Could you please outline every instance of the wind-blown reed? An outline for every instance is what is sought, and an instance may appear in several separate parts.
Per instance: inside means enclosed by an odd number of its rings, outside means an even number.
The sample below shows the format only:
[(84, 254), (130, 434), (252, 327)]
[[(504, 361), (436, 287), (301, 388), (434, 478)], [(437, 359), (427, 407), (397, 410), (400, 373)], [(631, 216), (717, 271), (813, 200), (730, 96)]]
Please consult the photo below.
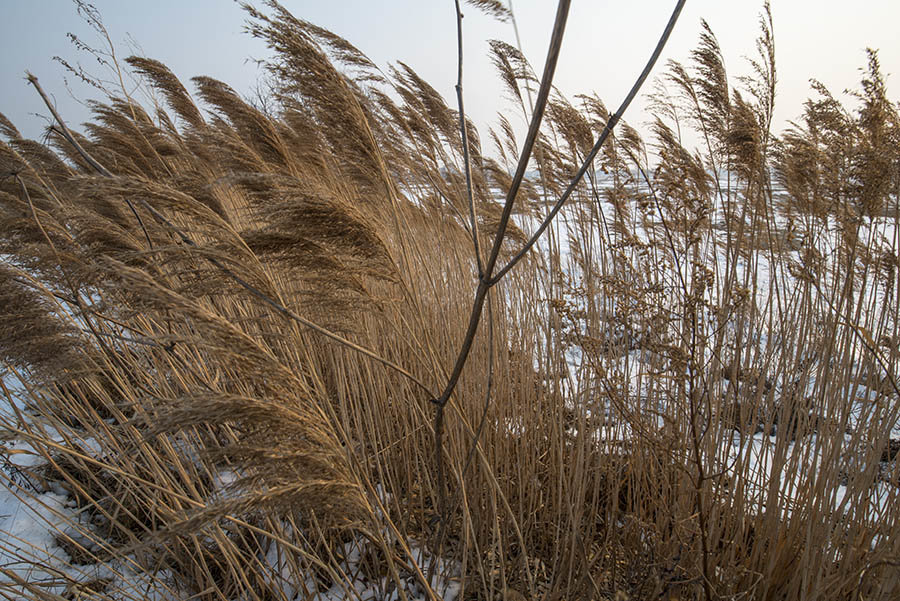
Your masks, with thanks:
[[(655, 98), (648, 142), (625, 123), (609, 138), (541, 243), (497, 284), (467, 364), (446, 407), (442, 451), (451, 511), (442, 517), (430, 398), (446, 383), (461, 344), (477, 277), (459, 114), (405, 63), (383, 73), (353, 45), (267, 1), (265, 11), (248, 6), (249, 32), (269, 44), (271, 88), (263, 103), (251, 103), (223, 82), (198, 76), (187, 86), (160, 62), (137, 56), (124, 61), (155, 103), (141, 105), (124, 91), (92, 105), (94, 117), (74, 139), (109, 175), (100, 174), (54, 124), (44, 144), (26, 139), (0, 115), (0, 358), (25, 388), (3, 425), (43, 459), (30, 478), (66, 489), (83, 516), (61, 527), (58, 542), (71, 559), (145, 573), (158, 587), (196, 599), (306, 599), (335, 587), (359, 597), (344, 561), (350, 543), (358, 545), (368, 579), (393, 583), (397, 595), (441, 595), (414, 547), (433, 543), (444, 518), (444, 576), (458, 583), (464, 599), (533, 598), (888, 599), (898, 594), (898, 470), (890, 450), (900, 411), (898, 367), (898, 117), (872, 51), (854, 109), (847, 109), (818, 83), (797, 124), (778, 137), (771, 130), (776, 75), (771, 20), (765, 11), (752, 76), (732, 87), (716, 37), (707, 26), (687, 64), (669, 63)], [(612, 116), (600, 98), (552, 93), (543, 122), (501, 253), (502, 265), (515, 255), (568, 185)], [(482, 248), (490, 248), (521, 147), (508, 116), (484, 136), (466, 122), (472, 200)], [(538, 79), (516, 48), (495, 41), (491, 55), (516, 109), (530, 119), (529, 92)], [(38, 600), (46, 592), (11, 567), (1, 567), (5, 588)], [(129, 598), (112, 577), (89, 585), (97, 598)], [(477, 2), (481, 8), (505, 17), (501, 3)], [(701, 141), (697, 150), (684, 145), (688, 129)], [(320, 326), (313, 331), (278, 307)]]

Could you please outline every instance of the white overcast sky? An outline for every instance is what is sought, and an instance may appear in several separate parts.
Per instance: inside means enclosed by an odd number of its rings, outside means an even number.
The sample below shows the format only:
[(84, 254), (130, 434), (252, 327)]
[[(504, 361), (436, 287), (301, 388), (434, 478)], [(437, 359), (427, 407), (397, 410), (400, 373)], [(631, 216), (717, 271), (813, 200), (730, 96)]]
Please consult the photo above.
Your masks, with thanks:
[[(836, 95), (858, 83), (866, 46), (878, 49), (892, 99), (900, 96), (893, 74), (900, 72), (900, 0), (772, 0), (779, 86), (776, 129), (799, 116), (809, 92), (809, 78), (821, 79)], [(206, 74), (225, 81), (241, 93), (249, 93), (260, 73), (252, 59), (267, 57), (266, 48), (243, 32), (245, 16), (237, 4), (229, 0), (94, 0), (122, 57), (137, 52), (166, 63), (190, 88), (189, 77)], [(72, 79), (52, 57), (58, 54), (93, 71), (98, 67), (91, 57), (77, 52), (65, 34), (71, 31), (90, 43), (99, 43), (68, 0), (0, 0), (3, 11), (0, 24), (0, 109), (29, 137), (40, 136), (47, 112), (23, 80), (26, 68), (38, 76), (69, 122), (84, 122), (88, 113), (71, 97), (90, 97), (92, 90)], [(400, 59), (411, 66), (454, 104), (453, 89), (456, 77), (456, 36), (453, 0), (282, 0), (282, 4), (298, 16), (327, 28), (348, 39), (382, 67)], [(674, 0), (632, 0), (625, 2), (574, 0), (555, 83), (567, 95), (596, 92), (610, 108), (618, 105), (646, 60), (674, 5)], [(659, 74), (666, 59), (685, 60), (698, 39), (701, 17), (708, 21), (721, 43), (730, 75), (746, 73), (746, 56), (753, 55), (762, 0), (689, 0), (655, 74)], [(486, 55), (488, 38), (498, 38), (514, 43), (513, 26), (488, 19), (469, 6), (464, 20), (466, 55), (465, 87), (467, 111), (481, 128), (496, 123), (496, 112), (509, 109)], [(524, 50), (537, 72), (541, 70), (557, 3), (548, 0), (513, 0)], [(636, 125), (646, 118), (639, 102), (625, 118)]]

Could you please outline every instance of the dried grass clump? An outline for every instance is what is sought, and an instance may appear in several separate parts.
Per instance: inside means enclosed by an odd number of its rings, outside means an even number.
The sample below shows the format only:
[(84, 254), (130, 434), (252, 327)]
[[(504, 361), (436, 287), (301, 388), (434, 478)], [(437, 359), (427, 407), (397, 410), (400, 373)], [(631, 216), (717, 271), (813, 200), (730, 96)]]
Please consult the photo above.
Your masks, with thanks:
[[(353, 45), (267, 1), (265, 11), (248, 6), (249, 30), (272, 48), (270, 94), (250, 103), (223, 82), (196, 76), (189, 90), (163, 63), (137, 56), (123, 61), (160, 102), (143, 107), (123, 89), (92, 105), (94, 118), (79, 135), (57, 120), (44, 143), (27, 140), (0, 115), (0, 357), (22, 391), (3, 390), (13, 409), (1, 425), (34, 459), (27, 467), (6, 460), (5, 484), (52, 514), (66, 565), (9, 541), (0, 547), (29, 570), (0, 565), (1, 590), (27, 598), (143, 598), (128, 582), (193, 599), (293, 599), (333, 591), (356, 599), (360, 580), (379, 583), (379, 595), (436, 599), (455, 591), (462, 599), (889, 599), (897, 596), (900, 512), (895, 432), (900, 417), (898, 287), (898, 114), (872, 51), (854, 110), (848, 110), (819, 83), (799, 122), (781, 137), (771, 133), (775, 72), (771, 18), (765, 11), (752, 78), (731, 83), (715, 36), (707, 25), (687, 64), (669, 63), (654, 103), (649, 140), (624, 123), (597, 149), (594, 142), (617, 119), (597, 97), (550, 95), (534, 147), (499, 252), (498, 270), (517, 255), (563, 193), (568, 200), (534, 251), (493, 284), (457, 385), (439, 400), (464, 340), (477, 281), (504, 216), (522, 146), (508, 116), (484, 136), (406, 64), (383, 73)], [(515, 108), (528, 120), (539, 79), (517, 48), (494, 41), (490, 54)], [(510, 15), (499, 2), (469, 2), (501, 19)], [(110, 570), (99, 577), (68, 570), (98, 563)], [(702, 144), (690, 149), (682, 135), (690, 127)], [(50, 506), (54, 489), (75, 507)], [(595, 149), (582, 180), (572, 178)], [(423, 548), (446, 561), (423, 561)], [(38, 584), (28, 570), (53, 576)]]

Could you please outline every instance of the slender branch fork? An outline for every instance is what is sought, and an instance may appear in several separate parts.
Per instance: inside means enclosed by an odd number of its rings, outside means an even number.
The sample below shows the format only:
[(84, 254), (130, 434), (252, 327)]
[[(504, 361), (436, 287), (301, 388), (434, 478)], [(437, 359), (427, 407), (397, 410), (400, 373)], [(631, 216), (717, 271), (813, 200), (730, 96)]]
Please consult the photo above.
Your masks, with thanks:
[(560, 0), (558, 7), (547, 58), (536, 105), (515, 174), (506, 198), (492, 248), (477, 288), (467, 330), (453, 370), (440, 397), (431, 400), (440, 408), (445, 406), (457, 383), (467, 360), (478, 326), (488, 291), (492, 286), (491, 277), (499, 255), (518, 190), (524, 177), (534, 144), (538, 135), (543, 115), (552, 85), (552, 81), (561, 48), (563, 36), (570, 6), (570, 0)]
[[(449, 517), (449, 505), (446, 490), (446, 480), (443, 457), (444, 411), (466, 365), (490, 290), (530, 251), (556, 216), (585, 174), (602, 146), (645, 82), (662, 52), (687, 0), (679, 0), (654, 50), (638, 78), (619, 108), (609, 119), (589, 154), (561, 197), (533, 235), (520, 251), (494, 276), (494, 272), (519, 188), (523, 179), (537, 138), (548, 99), (561, 47), (571, 2), (567, 0), (559, 1), (550, 43), (538, 94), (533, 110), (529, 128), (512, 182), (508, 191), (490, 255), (483, 267), (476, 227), (476, 217), (472, 193), (465, 117), (463, 107), (462, 80), (463, 51), (462, 42), (462, 15), (459, 8), (459, 0), (455, 0), (457, 16), (458, 51), (458, 81), (456, 89), (460, 110), (460, 126), (463, 145), (468, 198), (479, 279), (467, 329), (453, 369), (440, 397), (430, 399), (437, 406), (433, 423), (435, 463), (438, 495), (438, 506), (442, 533)], [(472, 444), (473, 451), (478, 443), (479, 429)], [(490, 388), (486, 399), (489, 404)], [(438, 546), (442, 537), (438, 536)]]
[(549, 48), (536, 105), (513, 180), (507, 195), (491, 251), (483, 270), (479, 270), (479, 280), (466, 333), (453, 370), (441, 395), (430, 400), (437, 406), (433, 424), (439, 512), (442, 522), (446, 523), (449, 508), (446, 493), (443, 452), (444, 410), (464, 368), (473, 344), (488, 293), (492, 287), (491, 277), (498, 258), (517, 193), (523, 179), (537, 137), (549, 94), (562, 43), (563, 36), (570, 6), (570, 0), (560, 0), (553, 29)]
[(552, 85), (552, 81), (560, 51), (570, 5), (570, 0), (560, 0), (544, 70), (529, 129), (511, 186), (507, 195), (491, 252), (480, 276), (468, 325), (454, 368), (440, 397), (431, 400), (437, 407), (435, 419), (436, 458), (438, 465), (439, 490), (443, 492), (442, 448), (443, 422), (443, 410), (456, 386), (467, 361), (477, 331), (487, 294), (530, 250), (539, 239), (573, 192), (602, 146), (645, 82), (662, 52), (679, 17), (686, 0), (679, 0), (651, 56), (637, 80), (619, 108), (610, 118), (589, 154), (563, 194), (533, 236), (511, 260), (494, 275), (495, 269), (518, 190), (523, 179), (539, 129)]

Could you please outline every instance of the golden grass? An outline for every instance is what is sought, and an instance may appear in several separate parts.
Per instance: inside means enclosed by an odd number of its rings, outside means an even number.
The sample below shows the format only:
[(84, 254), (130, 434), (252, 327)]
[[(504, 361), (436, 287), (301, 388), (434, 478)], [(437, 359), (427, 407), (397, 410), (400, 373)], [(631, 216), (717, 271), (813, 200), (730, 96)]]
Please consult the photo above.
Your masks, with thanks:
[[(73, 562), (103, 562), (120, 572), (131, 570), (194, 599), (285, 599), (268, 556), (274, 553), (302, 599), (336, 585), (356, 596), (341, 560), (350, 540), (361, 547), (366, 572), (396, 584), (403, 598), (412, 579), (434, 600), (428, 568), (417, 568), (410, 540), (434, 546), (445, 518), (440, 556), (458, 561), (463, 599), (611, 599), (889, 599), (898, 594), (898, 467), (879, 462), (898, 416), (898, 121), (872, 52), (857, 112), (847, 111), (820, 86), (797, 126), (779, 138), (770, 132), (774, 79), (770, 22), (764, 19), (755, 79), (732, 88), (714, 35), (707, 27), (688, 65), (669, 64), (648, 144), (627, 125), (609, 140), (547, 235), (544, 252), (530, 255), (496, 286), (466, 369), (446, 409), (441, 463), (434, 456), (432, 392), (444, 385), (463, 338), (477, 276), (458, 114), (405, 64), (385, 75), (348, 42), (294, 17), (273, 1), (266, 11), (249, 8), (250, 30), (275, 50), (268, 110), (253, 106), (222, 82), (195, 77), (196, 101), (168, 67), (145, 57), (125, 60), (162, 104), (143, 108), (125, 94), (94, 105), (95, 120), (75, 140), (110, 173), (99, 174), (55, 126), (47, 146), (26, 139), (0, 118), (0, 356), (25, 387), (24, 404), (1, 425), (44, 459), (35, 481), (61, 483), (85, 517), (61, 529), (58, 540)], [(610, 115), (599, 99), (552, 97), (532, 162), (541, 177), (524, 183), (500, 262), (515, 253), (570, 180)], [(472, 192), (482, 247), (491, 245), (520, 146), (506, 118), (483, 139), (468, 125)], [(504, 81), (527, 119), (524, 89), (537, 79), (516, 49), (495, 43), (492, 55)], [(103, 598), (136, 598), (101, 580), (79, 583), (61, 572), (59, 582)], [(5, 589), (39, 600), (51, 593), (4, 567)], [(438, 464), (445, 466), (451, 512), (441, 517)], [(697, 152), (683, 148), (678, 131), (696, 130), (704, 146)], [(215, 483), (224, 469), (240, 476), (224, 497)], [(330, 331), (325, 336), (286, 316), (279, 306)], [(876, 512), (870, 504), (875, 490), (889, 496)], [(862, 408), (865, 426), (853, 427), (852, 408)], [(754, 453), (771, 467), (755, 472)], [(866, 401), (850, 404), (860, 386)]]

